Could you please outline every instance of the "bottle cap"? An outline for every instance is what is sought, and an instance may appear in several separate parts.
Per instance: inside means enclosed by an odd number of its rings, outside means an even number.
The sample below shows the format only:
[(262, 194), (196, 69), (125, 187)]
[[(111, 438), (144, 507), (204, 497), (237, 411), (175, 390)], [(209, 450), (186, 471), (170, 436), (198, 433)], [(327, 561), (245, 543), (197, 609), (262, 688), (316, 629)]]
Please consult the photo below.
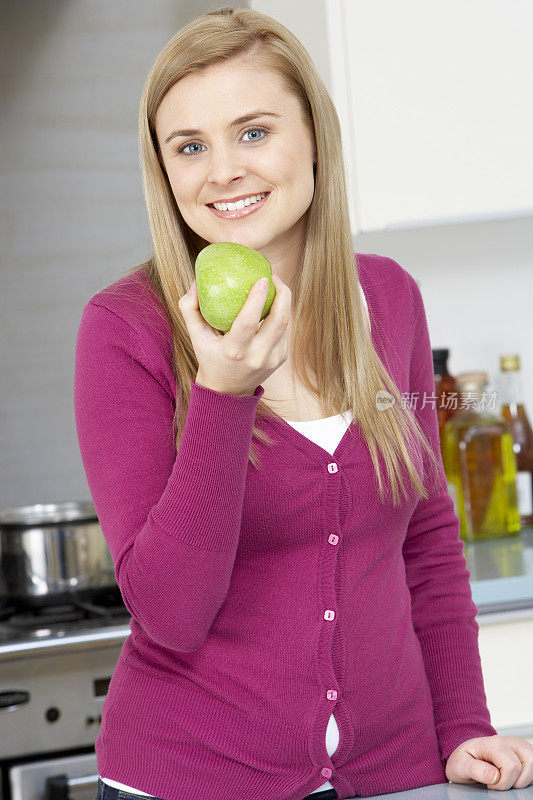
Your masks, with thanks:
[(462, 373), (456, 376), (456, 381), (461, 392), (477, 391), (484, 388), (488, 383), (488, 376), (487, 372), (480, 371), (482, 372), (470, 372)]
[(449, 356), (449, 349), (441, 348), (443, 349), (432, 349), (433, 365), (433, 369), (435, 374), (440, 374), (446, 370), (447, 370), (447, 360)]
[(504, 355), (500, 356), (500, 367), (502, 371), (520, 371), (520, 358), (518, 354), (513, 354), (511, 355)]

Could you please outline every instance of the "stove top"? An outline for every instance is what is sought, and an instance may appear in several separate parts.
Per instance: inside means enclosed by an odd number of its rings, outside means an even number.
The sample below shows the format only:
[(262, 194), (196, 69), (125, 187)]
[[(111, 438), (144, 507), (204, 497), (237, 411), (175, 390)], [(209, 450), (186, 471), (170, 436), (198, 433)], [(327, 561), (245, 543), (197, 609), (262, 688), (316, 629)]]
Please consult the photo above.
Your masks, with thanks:
[(22, 645), (46, 641), (68, 639), (72, 641), (83, 636), (93, 639), (99, 631), (104, 639), (107, 630), (128, 627), (131, 617), (124, 604), (119, 591), (111, 591), (84, 598), (73, 597), (59, 604), (44, 604), (40, 606), (31, 606), (19, 602), (4, 606), (0, 605), (0, 650), (7, 650), (2, 646), (18, 644)]

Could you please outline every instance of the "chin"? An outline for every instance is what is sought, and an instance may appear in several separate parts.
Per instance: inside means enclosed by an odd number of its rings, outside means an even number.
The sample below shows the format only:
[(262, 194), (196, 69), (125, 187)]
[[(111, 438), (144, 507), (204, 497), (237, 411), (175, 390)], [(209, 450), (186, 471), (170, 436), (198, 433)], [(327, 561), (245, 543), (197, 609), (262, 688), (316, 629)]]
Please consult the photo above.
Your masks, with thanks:
[(226, 238), (221, 240), (243, 245), (250, 248), (258, 251), (267, 245), (262, 242), (259, 237), (248, 234), (242, 233), (241, 235), (235, 234), (231, 235)]

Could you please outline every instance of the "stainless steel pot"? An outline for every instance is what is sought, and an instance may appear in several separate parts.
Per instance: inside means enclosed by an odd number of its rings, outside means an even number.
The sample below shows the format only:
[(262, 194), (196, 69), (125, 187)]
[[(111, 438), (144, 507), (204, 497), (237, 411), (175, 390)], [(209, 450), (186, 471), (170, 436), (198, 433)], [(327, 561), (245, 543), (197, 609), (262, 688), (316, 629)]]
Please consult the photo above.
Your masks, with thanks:
[(115, 580), (113, 562), (92, 502), (80, 502), (75, 501), (55, 504), (37, 504), (0, 510), (0, 602), (23, 601), (30, 605), (43, 605), (72, 599), (73, 595), (77, 597), (97, 594), (118, 588)]

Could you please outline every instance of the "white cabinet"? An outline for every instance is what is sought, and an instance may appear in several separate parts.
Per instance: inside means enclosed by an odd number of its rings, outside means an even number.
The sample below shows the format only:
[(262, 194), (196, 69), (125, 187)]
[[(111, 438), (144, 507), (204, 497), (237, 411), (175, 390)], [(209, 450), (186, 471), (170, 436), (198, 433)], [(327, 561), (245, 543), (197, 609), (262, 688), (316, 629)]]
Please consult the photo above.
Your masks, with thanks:
[(533, 28), (533, 4), (528, 0), (404, 0), (310, 0), (282, 3), (277, 0), (251, 0), (250, 7), (272, 16), (291, 29), (309, 51), (333, 99), (339, 115), (349, 186), (350, 214), (353, 236), (359, 232), (533, 214), (533, 48), (530, 41)]
[(493, 727), (502, 735), (514, 735), (533, 743), (533, 609), (525, 612), (506, 612), (496, 615), (478, 615), (477, 619), (479, 626), (479, 646), (487, 701)]

